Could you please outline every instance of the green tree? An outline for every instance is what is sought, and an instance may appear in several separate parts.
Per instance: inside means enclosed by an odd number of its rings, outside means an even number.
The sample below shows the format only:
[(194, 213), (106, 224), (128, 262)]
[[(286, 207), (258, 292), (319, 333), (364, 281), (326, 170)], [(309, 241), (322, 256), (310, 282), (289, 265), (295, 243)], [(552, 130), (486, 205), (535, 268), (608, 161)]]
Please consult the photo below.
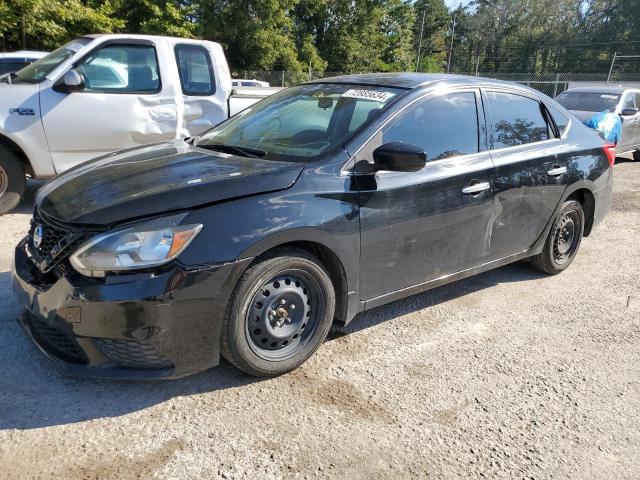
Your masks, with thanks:
[(195, 22), (196, 6), (190, 3), (176, 0), (117, 0), (116, 16), (126, 21), (126, 31), (133, 33), (140, 33), (190, 38), (196, 34), (198, 26)]
[(115, 16), (113, 6), (110, 1), (95, 2), (84, 2), (80, 0), (13, 0), (9, 3), (0, 0), (0, 11), (2, 15), (0, 22), (0, 31), (5, 41), (5, 49), (29, 48), (34, 49), (54, 49), (72, 38), (89, 33), (108, 33), (120, 30), (124, 27), (124, 22)]
[(224, 47), (232, 69), (276, 69), (302, 71), (306, 65), (300, 60), (298, 47), (304, 47), (307, 57), (313, 57), (312, 45), (304, 40), (297, 45), (294, 33), (294, 23), (290, 14), (297, 0), (201, 0), (199, 7), (199, 16), (201, 20), (201, 33), (205, 38), (220, 42)]
[[(417, 0), (414, 5), (415, 12), (414, 41), (416, 52), (420, 43), (421, 43), (421, 49), (420, 62), (418, 66), (419, 71), (435, 72), (442, 71), (446, 65), (447, 54), (446, 49), (446, 41), (451, 17), (447, 8), (443, 0)], [(422, 43), (419, 39), (422, 32)]]

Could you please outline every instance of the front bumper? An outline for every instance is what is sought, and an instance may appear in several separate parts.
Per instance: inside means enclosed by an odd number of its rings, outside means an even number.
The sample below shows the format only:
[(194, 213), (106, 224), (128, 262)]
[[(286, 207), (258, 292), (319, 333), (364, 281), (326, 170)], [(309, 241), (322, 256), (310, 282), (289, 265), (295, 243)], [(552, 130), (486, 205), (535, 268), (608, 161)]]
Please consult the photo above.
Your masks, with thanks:
[(249, 259), (190, 270), (176, 266), (157, 272), (109, 276), (103, 279), (91, 279), (83, 277), (68, 268), (53, 281), (42, 277), (26, 250), (26, 238), (16, 248), (13, 274), (14, 290), (23, 310), (18, 319), (28, 338), (65, 373), (77, 376), (118, 379), (177, 378), (213, 367), (219, 363), (220, 332), (224, 312), (232, 289)]

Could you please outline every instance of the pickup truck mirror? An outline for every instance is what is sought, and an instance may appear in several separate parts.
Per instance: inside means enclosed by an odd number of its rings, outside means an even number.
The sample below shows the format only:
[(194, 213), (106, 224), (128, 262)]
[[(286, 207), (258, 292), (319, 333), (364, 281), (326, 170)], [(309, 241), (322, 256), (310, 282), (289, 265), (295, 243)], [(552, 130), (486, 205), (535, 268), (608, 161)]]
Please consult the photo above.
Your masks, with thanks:
[(71, 69), (64, 74), (55, 84), (53, 88), (57, 91), (63, 93), (70, 93), (84, 90), (85, 86), (85, 82), (83, 77), (81, 73), (74, 69)]
[(632, 108), (626, 108), (621, 111), (621, 115), (624, 116), (633, 116), (637, 114), (638, 113), (638, 109)]
[(427, 154), (422, 148), (412, 144), (404, 142), (391, 142), (383, 145), (374, 150), (373, 155), (374, 164), (377, 170), (381, 170), (405, 172), (413, 172), (421, 170), (426, 164), (427, 158)]

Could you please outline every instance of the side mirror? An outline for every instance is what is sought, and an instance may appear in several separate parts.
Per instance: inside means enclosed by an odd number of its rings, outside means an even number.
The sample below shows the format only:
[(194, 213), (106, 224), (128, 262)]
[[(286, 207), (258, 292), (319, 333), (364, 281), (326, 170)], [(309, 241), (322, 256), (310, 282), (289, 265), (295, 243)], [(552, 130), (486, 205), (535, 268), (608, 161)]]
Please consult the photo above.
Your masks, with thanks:
[(421, 148), (415, 145), (404, 142), (391, 142), (383, 145), (374, 150), (373, 155), (374, 164), (377, 170), (381, 170), (405, 172), (413, 172), (421, 170), (426, 164), (427, 158), (426, 152)]
[(633, 116), (637, 114), (639, 110), (634, 108), (626, 108), (621, 111), (621, 115), (624, 116)]
[(83, 77), (76, 69), (71, 69), (64, 74), (55, 84), (53, 88), (57, 91), (63, 93), (69, 93), (76, 92), (84, 90), (85, 86), (85, 82)]

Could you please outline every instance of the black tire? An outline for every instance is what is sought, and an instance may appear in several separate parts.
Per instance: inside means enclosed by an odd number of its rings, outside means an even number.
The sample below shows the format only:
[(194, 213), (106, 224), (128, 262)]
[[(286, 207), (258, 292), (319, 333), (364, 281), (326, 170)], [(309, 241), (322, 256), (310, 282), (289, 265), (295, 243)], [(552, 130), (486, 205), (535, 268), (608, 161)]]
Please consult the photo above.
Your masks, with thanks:
[(633, 152), (633, 157), (634, 161), (640, 161), (640, 149)]
[(238, 368), (251, 375), (264, 377), (280, 375), (295, 369), (307, 360), (319, 347), (326, 337), (332, 324), (335, 310), (335, 293), (329, 274), (318, 259), (305, 251), (297, 249), (285, 249), (267, 254), (243, 274), (235, 288), (225, 313), (221, 335), (221, 350), (224, 357)]
[(7, 213), (14, 209), (20, 202), (24, 194), (26, 183), (25, 173), (22, 164), (16, 155), (0, 146), (0, 215)]
[(533, 267), (546, 273), (554, 275), (562, 272), (571, 264), (577, 253), (583, 237), (585, 220), (582, 204), (574, 200), (567, 200), (562, 205), (555, 218), (541, 253), (530, 258)]

